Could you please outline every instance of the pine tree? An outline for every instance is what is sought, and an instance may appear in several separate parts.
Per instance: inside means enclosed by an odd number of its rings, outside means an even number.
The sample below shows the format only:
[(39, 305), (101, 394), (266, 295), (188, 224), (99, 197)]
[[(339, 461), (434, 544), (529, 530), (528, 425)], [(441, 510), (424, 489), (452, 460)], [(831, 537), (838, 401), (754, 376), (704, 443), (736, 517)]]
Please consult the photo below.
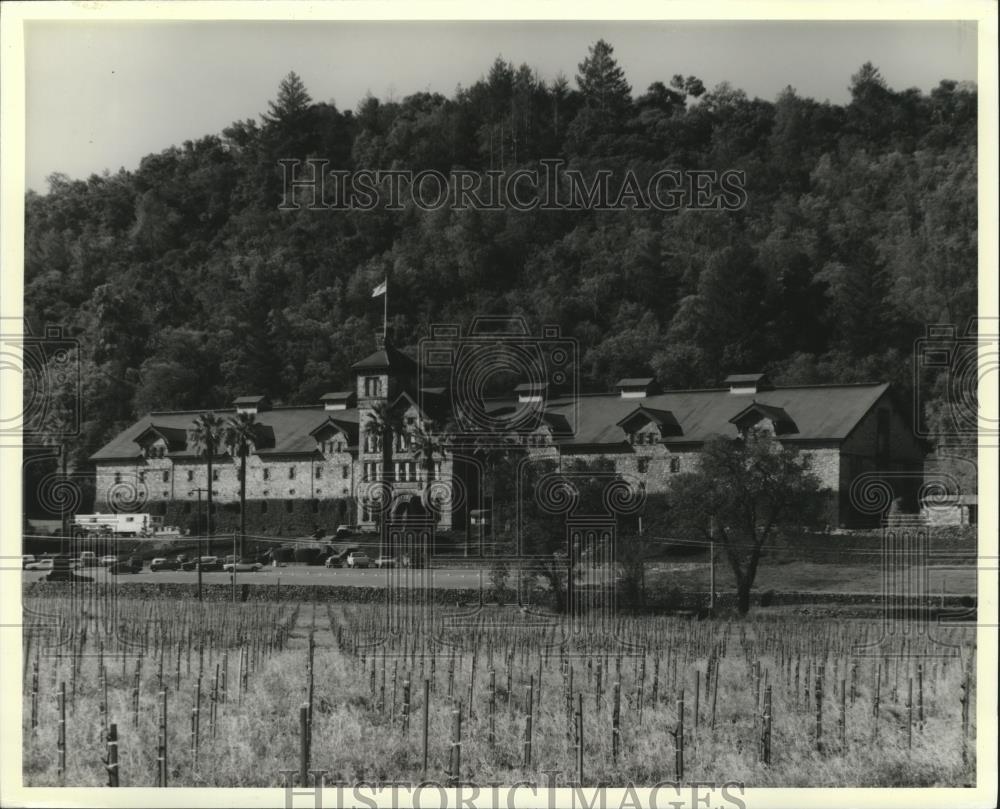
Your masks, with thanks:
[(631, 102), (631, 88), (626, 79), (623, 71), (613, 57), (614, 48), (601, 38), (590, 48), (588, 57), (578, 66), (580, 72), (576, 77), (578, 85), (588, 107), (604, 112), (619, 113), (627, 109)]
[(293, 70), (281, 82), (277, 99), (269, 102), (269, 112), (262, 116), (267, 124), (282, 123), (295, 120), (312, 106), (312, 100), (301, 79)]

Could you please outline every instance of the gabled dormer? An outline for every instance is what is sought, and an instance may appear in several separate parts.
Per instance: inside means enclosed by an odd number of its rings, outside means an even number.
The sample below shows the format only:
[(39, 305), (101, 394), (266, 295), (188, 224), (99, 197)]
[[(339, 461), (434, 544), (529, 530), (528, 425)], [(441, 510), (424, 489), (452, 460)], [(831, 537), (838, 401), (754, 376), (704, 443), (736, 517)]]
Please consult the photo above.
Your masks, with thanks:
[(339, 421), (331, 417), (309, 432), (316, 441), (318, 451), (325, 455), (332, 455), (337, 453), (348, 452), (356, 448), (357, 438), (357, 426), (354, 422)]
[(791, 417), (783, 408), (754, 401), (729, 420), (742, 435), (752, 428), (767, 430), (777, 436), (795, 434), (799, 431), (797, 426)]
[(185, 451), (187, 440), (187, 433), (184, 429), (160, 426), (152, 424), (135, 438), (135, 443), (139, 445), (141, 453), (146, 459), (163, 458), (172, 453)]
[(658, 444), (663, 438), (681, 436), (683, 432), (679, 423), (672, 412), (648, 407), (644, 405), (639, 405), (616, 424), (625, 432), (628, 442), (637, 446), (645, 444)]

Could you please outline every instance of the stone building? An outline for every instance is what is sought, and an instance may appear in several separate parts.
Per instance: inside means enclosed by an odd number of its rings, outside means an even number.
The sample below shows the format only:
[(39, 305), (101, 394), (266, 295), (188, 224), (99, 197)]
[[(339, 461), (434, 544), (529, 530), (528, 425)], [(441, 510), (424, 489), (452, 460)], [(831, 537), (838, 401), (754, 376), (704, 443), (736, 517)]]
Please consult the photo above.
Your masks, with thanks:
[[(652, 378), (622, 379), (612, 393), (568, 395), (548, 391), (544, 383), (523, 383), (506, 396), (478, 403), (493, 436), (507, 423), (520, 425), (503, 438), (518, 443), (534, 459), (612, 459), (618, 472), (639, 481), (648, 493), (668, 492), (673, 476), (693, 469), (704, 442), (716, 435), (736, 437), (749, 427), (762, 428), (810, 455), (827, 497), (829, 525), (851, 527), (867, 521), (851, 501), (851, 482), (864, 473), (920, 473), (925, 451), (886, 383), (774, 387), (762, 373), (727, 377), (724, 387), (699, 390), (661, 390)], [(247, 463), (247, 523), (252, 533), (288, 532), (311, 521), (330, 532), (340, 522), (354, 522), (374, 530), (378, 505), (389, 489), (396, 503), (423, 497), (442, 531), (468, 526), (470, 511), (484, 508), (482, 469), (468, 446), (483, 436), (455, 434), (453, 426), (469, 413), (446, 388), (419, 387), (417, 362), (389, 344), (353, 365), (354, 389), (326, 394), (315, 405), (273, 406), (262, 396), (244, 396), (217, 414), (254, 413), (258, 436)], [(238, 508), (240, 459), (222, 450), (214, 462), (212, 480), (188, 433), (200, 412), (151, 412), (95, 453), (98, 510), (127, 509), (138, 497), (153, 514), (191, 515), (210, 484), (220, 508)], [(397, 425), (390, 454), (384, 457), (379, 437), (365, 426), (388, 409)], [(452, 439), (448, 446), (434, 445), (435, 431), (447, 422)], [(432, 445), (420, 456), (415, 450), (426, 432)], [(391, 488), (381, 480), (385, 460), (389, 459)], [(519, 417), (534, 411), (534, 420)]]

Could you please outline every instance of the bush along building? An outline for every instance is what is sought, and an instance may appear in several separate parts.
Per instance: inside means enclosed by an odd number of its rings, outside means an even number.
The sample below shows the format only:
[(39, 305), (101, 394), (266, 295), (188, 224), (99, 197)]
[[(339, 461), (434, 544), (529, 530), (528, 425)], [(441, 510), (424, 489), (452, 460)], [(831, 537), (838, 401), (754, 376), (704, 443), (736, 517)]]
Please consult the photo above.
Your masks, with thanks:
[[(326, 394), (315, 405), (273, 406), (263, 396), (244, 396), (216, 415), (254, 414), (256, 436), (247, 461), (247, 529), (250, 534), (296, 535), (351, 522), (375, 531), (381, 498), (391, 496), (394, 510), (422, 500), (440, 531), (466, 528), (489, 507), (487, 474), (478, 448), (494, 439), (521, 446), (528, 458), (561, 461), (611, 459), (617, 472), (639, 482), (649, 494), (669, 492), (672, 477), (695, 467), (700, 449), (709, 438), (719, 435), (737, 437), (748, 428), (763, 429), (809, 456), (824, 492), (830, 527), (862, 527), (876, 518), (855, 508), (850, 495), (852, 481), (865, 473), (885, 473), (898, 488), (900, 479), (918, 482), (926, 452), (886, 383), (774, 387), (763, 373), (728, 376), (723, 387), (698, 390), (662, 390), (652, 378), (621, 379), (612, 393), (567, 395), (536, 381), (515, 385), (508, 395), (467, 405), (446, 387), (419, 387), (417, 361), (381, 340), (377, 350), (353, 365), (354, 388)], [(220, 447), (209, 482), (205, 460), (190, 438), (199, 410), (147, 414), (94, 454), (98, 510), (141, 510), (164, 516), (167, 523), (193, 528), (209, 486), (213, 489), (215, 531), (236, 530), (239, 520), (239, 455)], [(896, 491), (908, 503), (916, 491)], [(477, 432), (477, 417), (487, 426)]]

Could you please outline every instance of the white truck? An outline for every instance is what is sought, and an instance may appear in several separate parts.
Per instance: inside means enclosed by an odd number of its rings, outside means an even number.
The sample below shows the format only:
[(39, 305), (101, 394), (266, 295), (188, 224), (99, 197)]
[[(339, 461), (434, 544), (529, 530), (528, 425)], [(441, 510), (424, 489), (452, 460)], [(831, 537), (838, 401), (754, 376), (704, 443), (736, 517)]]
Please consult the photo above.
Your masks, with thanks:
[(74, 515), (73, 528), (74, 535), (82, 538), (115, 537), (150, 537), (164, 533), (163, 518), (144, 513), (96, 513)]

